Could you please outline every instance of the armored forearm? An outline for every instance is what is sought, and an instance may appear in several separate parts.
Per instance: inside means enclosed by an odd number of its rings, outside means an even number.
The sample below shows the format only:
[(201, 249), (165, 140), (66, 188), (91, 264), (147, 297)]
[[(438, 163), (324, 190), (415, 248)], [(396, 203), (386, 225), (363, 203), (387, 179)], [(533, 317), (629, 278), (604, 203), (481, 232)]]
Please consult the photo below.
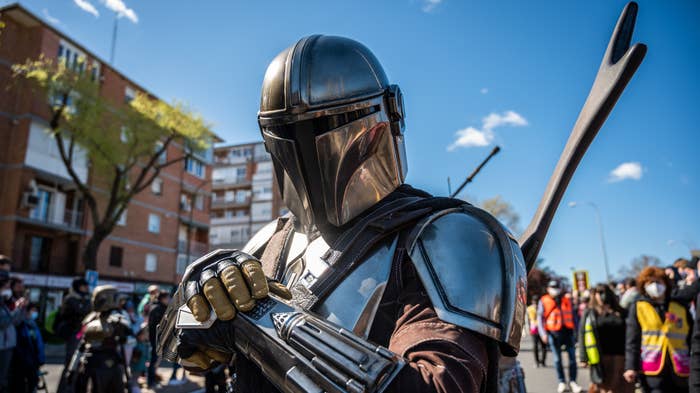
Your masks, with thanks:
[[(382, 392), (404, 365), (403, 360), (385, 348), (374, 345), (346, 330), (338, 327), (310, 314), (296, 309), (272, 298), (261, 301), (251, 312), (239, 314), (231, 323), (236, 348), (241, 354), (257, 364), (268, 379), (282, 391), (287, 392)], [(172, 333), (168, 336), (163, 329), (161, 334), (162, 342), (161, 350), (165, 357), (174, 360), (176, 341)], [(195, 328), (186, 306), (179, 308), (173, 332), (183, 328)], [(169, 320), (165, 319), (165, 324), (160, 327), (164, 329)]]

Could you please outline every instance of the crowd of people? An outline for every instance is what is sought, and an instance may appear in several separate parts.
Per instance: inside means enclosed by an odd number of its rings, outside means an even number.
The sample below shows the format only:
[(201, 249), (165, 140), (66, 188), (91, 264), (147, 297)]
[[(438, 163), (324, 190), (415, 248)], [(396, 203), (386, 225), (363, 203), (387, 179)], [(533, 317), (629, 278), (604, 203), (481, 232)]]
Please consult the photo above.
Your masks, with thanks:
[[(22, 279), (11, 275), (11, 260), (0, 254), (0, 362), (0, 393), (34, 392), (40, 382), (41, 368), (45, 361), (44, 338), (48, 333), (54, 339), (61, 339), (65, 343), (64, 376), (71, 366), (72, 361), (83, 362), (80, 371), (67, 391), (79, 391), (84, 383), (108, 383), (112, 385), (108, 391), (123, 392), (113, 381), (127, 380), (133, 393), (144, 385), (152, 388), (162, 385), (176, 385), (186, 382), (184, 371), (179, 372), (179, 365), (173, 365), (172, 373), (167, 379), (155, 372), (160, 364), (156, 351), (156, 327), (163, 317), (170, 299), (170, 293), (155, 285), (149, 286), (146, 294), (140, 299), (118, 293), (113, 286), (101, 286), (91, 292), (87, 280), (80, 278), (74, 279), (68, 293), (64, 296), (60, 307), (40, 322), (38, 305), (28, 301)], [(123, 326), (123, 329), (102, 329), (109, 324)], [(95, 335), (93, 325), (108, 332)], [(92, 353), (90, 357), (78, 358), (87, 351)], [(92, 320), (99, 322), (91, 325)]]
[[(527, 310), (528, 329), (533, 342), (536, 367), (546, 366), (546, 353), (551, 351), (558, 381), (557, 391), (579, 393), (584, 389), (577, 382), (579, 367), (589, 369), (591, 383), (588, 392), (634, 392), (638, 386), (643, 392), (662, 393), (700, 391), (700, 282), (699, 278), (700, 261), (680, 258), (666, 268), (650, 266), (643, 269), (638, 275), (621, 281), (601, 284), (584, 291), (566, 291), (560, 281), (554, 279), (548, 283), (545, 293), (532, 297)], [(568, 379), (562, 360), (562, 351), (568, 354)]]

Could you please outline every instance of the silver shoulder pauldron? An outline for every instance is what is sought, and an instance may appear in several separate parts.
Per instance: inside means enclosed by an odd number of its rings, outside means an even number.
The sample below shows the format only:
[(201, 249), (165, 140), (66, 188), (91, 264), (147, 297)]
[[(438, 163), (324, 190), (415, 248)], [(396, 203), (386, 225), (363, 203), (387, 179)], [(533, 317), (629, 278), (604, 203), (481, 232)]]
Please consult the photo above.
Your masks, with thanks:
[(437, 212), (421, 220), (407, 238), (407, 250), (421, 280), (440, 319), (486, 336), (498, 341), (504, 354), (513, 356), (519, 349), (526, 302), (526, 271), (523, 256), (515, 239), (497, 220), (485, 211), (468, 205)]

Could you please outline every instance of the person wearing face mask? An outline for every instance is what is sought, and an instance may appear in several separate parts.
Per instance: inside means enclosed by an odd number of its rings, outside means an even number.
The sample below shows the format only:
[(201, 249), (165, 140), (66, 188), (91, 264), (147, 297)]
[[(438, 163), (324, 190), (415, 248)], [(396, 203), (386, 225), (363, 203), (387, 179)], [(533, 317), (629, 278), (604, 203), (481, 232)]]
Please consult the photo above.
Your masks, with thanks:
[(15, 326), (20, 321), (26, 305), (25, 299), (21, 298), (13, 302), (11, 301), (12, 293), (10, 286), (10, 279), (8, 271), (0, 267), (0, 369), (0, 393), (10, 392), (12, 390), (8, 390), (10, 365), (12, 361), (12, 354), (17, 342), (17, 334)]
[(688, 377), (690, 373), (690, 334), (692, 330), (692, 320), (686, 307), (679, 302), (671, 299), (672, 281), (659, 267), (647, 267), (640, 274), (637, 280), (641, 297), (629, 310), (626, 333), (625, 370), (623, 377), (631, 384), (638, 378), (641, 383), (643, 391), (647, 393), (688, 392)]
[(90, 300), (88, 282), (82, 278), (75, 278), (72, 283), (71, 292), (64, 298), (59, 312), (55, 319), (53, 328), (57, 335), (66, 341), (66, 352), (64, 360), (64, 366), (67, 366), (78, 345), (79, 340), (76, 336), (81, 327), (83, 319), (87, 316), (90, 311)]
[[(570, 295), (562, 292), (561, 284), (553, 279), (548, 285), (546, 294), (540, 299), (537, 310), (538, 332), (544, 343), (548, 344), (554, 357), (554, 363), (559, 383), (556, 391), (561, 393), (570, 388), (573, 393), (579, 393), (583, 389), (576, 383), (577, 371), (577, 366), (575, 354), (575, 313)], [(567, 350), (569, 365), (569, 382), (567, 387), (566, 380), (562, 364), (561, 353), (562, 346)]]
[(603, 284), (599, 284), (592, 289), (590, 302), (582, 317), (578, 334), (580, 360), (583, 367), (589, 367), (591, 381), (596, 392), (603, 393), (634, 393), (634, 384), (626, 382), (622, 377), (624, 369), (625, 351), (625, 326), (624, 311), (617, 302), (617, 297), (610, 286)]
[(36, 322), (38, 315), (38, 308), (36, 304), (30, 304), (23, 314), (23, 319), (16, 325), (17, 335), (17, 344), (14, 350), (11, 371), (10, 391), (20, 393), (29, 393), (34, 392), (39, 380), (39, 369), (45, 363), (44, 344), (42, 336)]

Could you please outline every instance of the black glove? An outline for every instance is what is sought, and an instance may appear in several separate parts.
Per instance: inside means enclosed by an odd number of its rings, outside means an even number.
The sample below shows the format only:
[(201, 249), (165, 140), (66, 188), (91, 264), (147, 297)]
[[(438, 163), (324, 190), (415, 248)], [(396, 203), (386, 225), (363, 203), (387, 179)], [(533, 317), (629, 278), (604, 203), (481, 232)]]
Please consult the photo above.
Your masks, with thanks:
[(209, 320), (212, 310), (215, 312), (217, 319), (212, 326), (206, 329), (183, 329), (179, 335), (178, 355), (184, 367), (191, 371), (203, 371), (209, 369), (218, 362), (227, 363), (235, 351), (232, 321), (238, 311), (244, 312), (249, 311), (255, 306), (255, 300), (267, 297), (270, 291), (285, 299), (291, 299), (291, 293), (280, 283), (267, 279), (263, 272), (261, 263), (254, 257), (240, 251), (233, 251), (229, 253), (216, 253), (206, 260), (196, 262), (197, 264), (183, 282), (186, 304), (197, 321), (202, 322)]

